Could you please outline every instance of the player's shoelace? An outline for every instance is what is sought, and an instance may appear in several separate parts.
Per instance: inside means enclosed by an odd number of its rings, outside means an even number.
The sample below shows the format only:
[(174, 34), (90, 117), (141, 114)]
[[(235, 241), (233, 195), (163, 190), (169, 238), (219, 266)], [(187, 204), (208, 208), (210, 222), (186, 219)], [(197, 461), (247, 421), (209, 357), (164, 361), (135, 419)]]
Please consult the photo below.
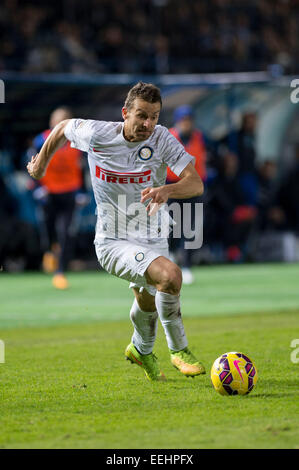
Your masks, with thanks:
[(160, 374), (160, 369), (158, 365), (158, 361), (157, 356), (153, 353), (151, 353), (151, 354), (143, 356), (142, 360), (145, 367), (149, 374), (152, 375), (156, 376)]
[(178, 357), (184, 362), (192, 365), (195, 364), (199, 364), (199, 362), (197, 358), (192, 354), (190, 350), (186, 347), (186, 348), (182, 350), (177, 352), (171, 351), (171, 355), (172, 354)]

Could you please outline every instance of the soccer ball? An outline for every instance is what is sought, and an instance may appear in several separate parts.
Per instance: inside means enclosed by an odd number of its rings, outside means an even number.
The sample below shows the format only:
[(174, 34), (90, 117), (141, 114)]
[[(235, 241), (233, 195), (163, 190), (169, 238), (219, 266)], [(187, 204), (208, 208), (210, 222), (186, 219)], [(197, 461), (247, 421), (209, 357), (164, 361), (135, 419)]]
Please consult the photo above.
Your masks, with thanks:
[(211, 377), (212, 383), (216, 391), (222, 395), (244, 395), (251, 392), (257, 381), (257, 370), (254, 362), (241, 352), (227, 352), (216, 359), (211, 370)]

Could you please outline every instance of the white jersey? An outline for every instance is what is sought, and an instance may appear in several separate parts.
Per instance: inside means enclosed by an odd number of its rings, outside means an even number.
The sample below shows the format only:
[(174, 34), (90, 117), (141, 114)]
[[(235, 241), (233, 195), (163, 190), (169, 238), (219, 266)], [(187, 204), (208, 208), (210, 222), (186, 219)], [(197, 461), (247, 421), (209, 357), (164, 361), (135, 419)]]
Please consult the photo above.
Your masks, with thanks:
[(157, 187), (165, 185), (167, 166), (178, 176), (191, 161), (194, 165), (194, 157), (187, 153), (182, 145), (170, 133), (166, 127), (157, 124), (153, 133), (147, 140), (139, 142), (130, 142), (125, 139), (123, 133), (124, 122), (110, 122), (93, 120), (71, 119), (67, 125), (64, 132), (67, 139), (71, 142), (71, 146), (87, 153), (93, 189), (97, 207), (98, 216), (95, 241), (102, 242), (105, 238), (136, 240), (146, 242), (152, 241), (157, 242), (168, 236), (168, 231), (164, 228), (169, 225), (170, 216), (163, 205), (154, 216), (149, 216), (145, 209), (149, 201), (144, 204), (140, 204), (141, 191), (148, 187)]

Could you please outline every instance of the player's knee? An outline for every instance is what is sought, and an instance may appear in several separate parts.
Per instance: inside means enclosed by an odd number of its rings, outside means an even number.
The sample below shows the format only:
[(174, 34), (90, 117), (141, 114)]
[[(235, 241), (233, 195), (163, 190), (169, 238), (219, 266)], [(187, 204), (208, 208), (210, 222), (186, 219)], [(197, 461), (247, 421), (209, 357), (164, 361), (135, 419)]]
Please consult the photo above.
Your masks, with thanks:
[(172, 265), (172, 266), (163, 272), (161, 277), (161, 281), (157, 287), (157, 290), (174, 295), (178, 295), (181, 289), (182, 281), (182, 274), (181, 270), (177, 265), (173, 264)]

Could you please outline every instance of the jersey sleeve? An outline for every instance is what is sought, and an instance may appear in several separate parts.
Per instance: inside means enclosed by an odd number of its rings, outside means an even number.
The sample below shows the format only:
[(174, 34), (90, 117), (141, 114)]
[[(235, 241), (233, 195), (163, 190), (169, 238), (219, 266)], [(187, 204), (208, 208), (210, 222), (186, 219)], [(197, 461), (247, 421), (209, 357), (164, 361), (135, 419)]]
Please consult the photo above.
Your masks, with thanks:
[(97, 121), (92, 120), (74, 119), (70, 119), (64, 130), (65, 137), (71, 142), (71, 147), (78, 149), (85, 152), (88, 152), (90, 145), (91, 140), (96, 130), (96, 125)]
[(161, 155), (163, 161), (178, 177), (184, 169), (190, 162), (195, 166), (195, 158), (186, 152), (182, 144), (169, 132), (167, 128), (163, 128), (162, 134)]

